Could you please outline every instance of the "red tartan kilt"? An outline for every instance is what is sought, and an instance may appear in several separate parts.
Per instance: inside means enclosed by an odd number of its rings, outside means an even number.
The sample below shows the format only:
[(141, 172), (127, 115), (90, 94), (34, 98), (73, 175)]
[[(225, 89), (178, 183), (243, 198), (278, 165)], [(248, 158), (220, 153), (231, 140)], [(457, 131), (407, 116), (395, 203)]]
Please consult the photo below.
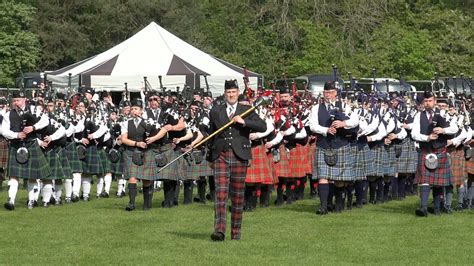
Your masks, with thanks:
[(462, 149), (458, 149), (451, 152), (450, 151), (451, 159), (451, 167), (453, 178), (453, 184), (454, 184), (458, 186), (462, 184), (464, 184), (464, 182), (467, 176), (466, 167), (466, 163), (464, 155), (464, 151)]
[(250, 165), (247, 169), (247, 173), (245, 183), (256, 183), (269, 184), (273, 184), (273, 177), (271, 161), (269, 161), (265, 148), (263, 144), (256, 146), (251, 148), (252, 158)]
[(8, 158), (8, 153), (9, 147), (8, 149), (8, 144), (7, 140), (2, 137), (0, 137), (0, 168), (2, 168), (6, 170), (7, 166)]
[(290, 150), (290, 161), (291, 171), (287, 177), (300, 178), (305, 176), (308, 170), (309, 161), (308, 160), (308, 152), (307, 145), (296, 144), (296, 147)]
[(290, 168), (290, 162), (287, 156), (287, 154), (286, 149), (284, 145), (280, 145), (279, 147), (280, 155), (280, 161), (276, 163), (274, 163), (275, 172), (275, 176), (278, 178), (279, 177), (288, 177), (290, 174), (291, 169)]
[(316, 154), (316, 141), (310, 141), (308, 147), (309, 145), (308, 150), (309, 148), (308, 155), (309, 161), (308, 166), (309, 172), (306, 173), (308, 174), (312, 174), (314, 165), (313, 167), (314, 158)]
[[(422, 150), (420, 154), (419, 153), (418, 167), (416, 175), (416, 184), (428, 184), (436, 186), (447, 186), (452, 184), (452, 173), (448, 158), (448, 154), (446, 152), (446, 148), (435, 151), (430, 151)], [(434, 170), (430, 170), (425, 167), (425, 160), (426, 155), (432, 152), (439, 155), (438, 162), (438, 168)]]

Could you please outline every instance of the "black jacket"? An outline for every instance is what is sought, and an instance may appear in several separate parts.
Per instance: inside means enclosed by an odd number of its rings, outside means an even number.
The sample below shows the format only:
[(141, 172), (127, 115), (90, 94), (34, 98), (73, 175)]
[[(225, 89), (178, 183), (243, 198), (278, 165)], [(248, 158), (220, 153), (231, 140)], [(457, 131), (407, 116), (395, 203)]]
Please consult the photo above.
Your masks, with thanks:
[[(253, 110), (251, 113), (244, 118), (245, 122), (245, 126), (238, 124), (234, 124), (213, 138), (209, 143), (210, 149), (210, 153), (208, 159), (211, 161), (215, 161), (221, 152), (225, 150), (232, 149), (238, 158), (245, 160), (251, 160), (251, 146), (249, 138), (249, 134), (252, 132), (262, 132), (266, 131), (266, 123), (261, 119), (258, 116)], [(230, 121), (227, 115), (227, 110), (226, 112), (227, 104), (213, 107), (210, 112), (210, 121), (209, 134), (213, 133)], [(235, 115), (240, 115), (251, 107), (237, 104)]]

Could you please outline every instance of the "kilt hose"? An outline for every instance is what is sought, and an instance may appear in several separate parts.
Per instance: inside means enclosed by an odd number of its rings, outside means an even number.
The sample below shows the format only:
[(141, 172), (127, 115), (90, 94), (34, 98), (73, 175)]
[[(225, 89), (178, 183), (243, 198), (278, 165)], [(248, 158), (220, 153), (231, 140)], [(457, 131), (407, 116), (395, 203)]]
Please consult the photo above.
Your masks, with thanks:
[(355, 156), (354, 163), (354, 177), (355, 181), (362, 180), (366, 180), (367, 176), (371, 176), (375, 174), (375, 160), (373, 151), (369, 149), (368, 145), (364, 145), (362, 148), (354, 147), (354, 152)]
[(464, 181), (467, 179), (466, 162), (463, 149), (462, 146), (459, 148), (449, 148), (448, 150), (450, 155), (451, 163), (452, 179), (452, 183), (457, 186), (464, 184)]
[(225, 235), (226, 229), (227, 201), (230, 191), (231, 203), (232, 201), (231, 216), (231, 239), (240, 239), (240, 235), (242, 219), (244, 201), (245, 183), (248, 161), (237, 158), (232, 150), (222, 151), (214, 163), (214, 175), (216, 188), (215, 197), (215, 213), (214, 228), (215, 232), (219, 232)]
[(396, 176), (396, 172), (397, 160), (396, 156), (395, 149), (394, 145), (385, 145), (384, 150), (387, 154), (388, 162), (389, 163), (385, 164), (384, 171), (384, 176), (389, 176), (393, 177)]
[(202, 161), (198, 163), (197, 163), (195, 159), (192, 161), (192, 165), (187, 168), (187, 172), (185, 176), (190, 179), (192, 179), (196, 180), (200, 177), (210, 176), (214, 173), (211, 167), (209, 162), (206, 159), (207, 150), (205, 149), (199, 149), (192, 152), (195, 153), (201, 153), (202, 157)]
[(309, 168), (308, 167), (309, 163), (307, 154), (308, 152), (306, 146), (301, 144), (297, 143), (295, 148), (291, 149), (290, 152), (290, 157), (289, 161), (290, 165), (290, 171), (288, 176), (285, 177), (292, 178), (301, 178), (305, 176)]
[(280, 145), (278, 149), (279, 149), (280, 155), (280, 161), (278, 162), (274, 162), (275, 172), (276, 177), (286, 177), (290, 175), (291, 166), (290, 165), (289, 153), (286, 148), (285, 145)]
[(385, 170), (385, 165), (388, 165), (389, 161), (388, 160), (388, 154), (385, 150), (384, 146), (382, 145), (378, 145), (371, 148), (370, 149), (372, 150), (374, 157), (375, 161), (374, 159), (375, 166), (373, 176), (383, 177)]
[(417, 153), (414, 141), (413, 141), (409, 136), (404, 139), (403, 139), (401, 144), (402, 146), (402, 151), (400, 157), (396, 159), (397, 161), (396, 169), (397, 173), (406, 174), (412, 174), (416, 173), (417, 163), (417, 159), (418, 153)]
[(332, 166), (328, 166), (324, 159), (325, 148), (318, 147), (316, 151), (316, 155), (314, 161), (314, 167), (313, 176), (316, 176), (321, 179), (326, 179), (336, 181), (354, 181), (354, 174), (353, 167), (354, 157), (351, 146), (349, 144), (336, 149), (337, 153), (337, 161), (336, 165)]
[(101, 160), (98, 149), (96, 145), (90, 145), (86, 147), (86, 155), (84, 160), (82, 160), (83, 172), (85, 174), (96, 175), (100, 175), (105, 173), (104, 171), (103, 162), (101, 162)]
[(72, 178), (72, 172), (69, 161), (67, 155), (66, 157), (65, 147), (62, 147), (56, 151), (59, 157), (63, 171), (66, 177), (65, 177), (66, 179), (71, 178)]
[(68, 160), (72, 173), (82, 173), (83, 171), (83, 164), (81, 160), (79, 159), (77, 151), (76, 143), (74, 142), (68, 142), (65, 148), (64, 149), (64, 153)]
[[(185, 176), (187, 167), (186, 167), (184, 158), (180, 158), (178, 161), (170, 165), (166, 168), (161, 171), (158, 175), (158, 180), (171, 180), (178, 181)], [(167, 159), (167, 163), (171, 161), (182, 153), (173, 149), (172, 144), (166, 144), (157, 148), (152, 150), (153, 159), (155, 155), (161, 154)]]
[(25, 144), (29, 152), (29, 159), (26, 163), (22, 164), (18, 163), (16, 159), (16, 154), (17, 150), (20, 146), (10, 145), (8, 155), (9, 153), (8, 160), (7, 175), (10, 177), (22, 178), (27, 179), (45, 179), (51, 175), (51, 170), (49, 166), (49, 162), (46, 159), (37, 141), (33, 141)]
[(8, 156), (8, 141), (4, 138), (0, 136), (0, 167), (1, 169), (5, 169), (7, 168)]
[(157, 173), (157, 169), (155, 161), (154, 154), (153, 150), (148, 150), (144, 151), (143, 161), (143, 165), (139, 166), (132, 162), (132, 158), (133, 150), (126, 150), (123, 152), (124, 168), (124, 178), (128, 180), (133, 177), (140, 180), (157, 180), (158, 178)]
[(266, 149), (262, 143), (258, 145), (251, 148), (252, 158), (250, 165), (247, 169), (246, 177), (245, 182), (248, 183), (256, 183), (269, 184), (273, 184), (274, 182), (272, 171), (272, 167), (271, 162), (267, 154)]
[(42, 179), (44, 180), (57, 180), (61, 179), (72, 178), (69, 176), (63, 171), (62, 162), (58, 152), (58, 151), (62, 149), (59, 147), (55, 147), (45, 152), (45, 156), (49, 164), (49, 166), (51, 170), (51, 175), (45, 178)]
[[(428, 184), (434, 186), (448, 186), (452, 184), (452, 173), (447, 153), (445, 148), (434, 150), (429, 150), (423, 149), (419, 155), (418, 163), (418, 167), (416, 177), (416, 184)], [(438, 158), (438, 165), (437, 169), (433, 170), (427, 169), (425, 165), (426, 157), (428, 153), (435, 153)]]

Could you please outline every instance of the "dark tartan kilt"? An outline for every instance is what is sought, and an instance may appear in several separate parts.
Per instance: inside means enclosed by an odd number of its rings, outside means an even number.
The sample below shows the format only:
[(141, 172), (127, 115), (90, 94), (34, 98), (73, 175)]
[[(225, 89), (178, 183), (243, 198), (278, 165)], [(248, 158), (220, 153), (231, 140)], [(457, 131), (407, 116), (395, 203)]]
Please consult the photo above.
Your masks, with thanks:
[(360, 149), (356, 146), (352, 149), (354, 149), (355, 158), (354, 163), (354, 176), (355, 180), (365, 180), (367, 176), (376, 174), (375, 173), (375, 160), (373, 151), (369, 149), (368, 145), (365, 145), (364, 147)]
[(213, 170), (211, 167), (210, 163), (206, 160), (207, 150), (197, 150), (193, 151), (193, 153), (200, 152), (202, 155), (202, 160), (198, 165), (195, 160), (192, 161), (192, 165), (187, 168), (187, 172), (186, 177), (190, 179), (196, 179), (202, 176), (204, 177), (207, 176), (212, 176), (213, 174)]
[(111, 168), (111, 173), (116, 174), (114, 175), (119, 176), (123, 174), (124, 170), (124, 164), (123, 153), (122, 149), (117, 149), (119, 153), (119, 160), (115, 163), (111, 162), (108, 155), (108, 151), (107, 154), (107, 159), (109, 160)]
[(472, 157), (467, 161), (466, 162), (466, 167), (467, 173), (472, 174), (474, 174), (474, 156)]
[(135, 165), (132, 161), (132, 157), (133, 151), (129, 150), (125, 150), (123, 153), (124, 167), (124, 178), (129, 179), (133, 177), (142, 180), (156, 180), (158, 179), (156, 163), (155, 164), (154, 154), (153, 150), (144, 151), (144, 164), (140, 166)]
[(0, 136), (0, 168), (5, 169), (7, 168), (8, 158), (8, 141), (4, 138)]
[(83, 164), (81, 160), (79, 160), (79, 159), (75, 142), (68, 142), (65, 148), (64, 149), (64, 153), (66, 156), (68, 160), (72, 173), (82, 173), (83, 171)]
[(16, 160), (16, 153), (18, 148), (10, 145), (9, 150), (7, 173), (9, 177), (13, 177), (29, 179), (45, 179), (51, 175), (51, 170), (49, 166), (49, 163), (46, 159), (37, 141), (33, 141), (25, 146), (28, 148), (29, 154), (29, 160), (24, 164), (19, 164)]
[(280, 145), (279, 147), (280, 157), (280, 161), (278, 162), (274, 162), (275, 173), (276, 177), (286, 177), (290, 175), (291, 168), (290, 167), (290, 159), (288, 158), (289, 154), (286, 149), (285, 145)]
[(261, 144), (251, 148), (252, 160), (249, 161), (250, 165), (247, 169), (246, 178), (245, 183), (256, 183), (269, 184), (273, 184), (274, 182), (272, 171), (272, 163), (269, 158), (266, 151), (264, 144)]
[(316, 152), (316, 141), (310, 141), (308, 145), (308, 167), (307, 174), (312, 174), (313, 172), (313, 163)]
[(463, 149), (461, 148), (456, 149), (452, 148), (449, 153), (451, 162), (452, 180), (453, 184), (457, 186), (464, 184), (465, 179), (466, 181), (467, 175), (466, 166), (466, 162)]
[(395, 160), (397, 160), (397, 164), (396, 169), (398, 173), (407, 174), (412, 174), (416, 173), (418, 154), (416, 150), (416, 148), (413, 141), (410, 137), (406, 137), (401, 143), (402, 147), (402, 151), (400, 157)]
[(384, 149), (387, 154), (388, 162), (385, 166), (384, 169), (384, 175), (387, 176), (396, 176), (396, 171), (397, 161), (394, 145), (388, 145), (388, 147), (386, 146), (385, 145)]
[(308, 160), (308, 151), (306, 146), (297, 143), (295, 148), (291, 149), (290, 152), (290, 167), (291, 167), (289, 175), (286, 177), (296, 178), (300, 178), (305, 176), (309, 168), (308, 166), (310, 163)]
[(66, 155), (65, 147), (62, 147), (56, 151), (59, 157), (63, 171), (64, 175), (65, 173), (65, 178), (72, 178), (72, 172), (68, 158)]
[[(158, 179), (163, 180), (174, 180), (176, 181), (181, 179), (185, 176), (187, 167), (185, 159), (182, 157), (180, 159), (161, 171), (158, 175)], [(182, 153), (180, 151), (176, 151), (172, 148), (172, 144), (167, 144), (157, 149), (153, 149), (153, 161), (155, 155), (162, 153), (167, 160), (168, 163), (174, 159)]]
[(98, 148), (98, 154), (102, 164), (103, 172), (104, 174), (113, 172), (112, 171), (112, 164), (108, 156), (108, 150), (104, 149), (106, 148), (100, 147), (102, 148)]
[(49, 150), (45, 152), (45, 156), (51, 170), (51, 175), (42, 179), (49, 180), (53, 180), (64, 179), (68, 177), (64, 171), (63, 172), (62, 163), (58, 153), (54, 147), (52, 150)]
[(346, 145), (337, 149), (337, 156), (338, 160), (335, 166), (329, 166), (325, 163), (324, 156), (325, 149), (318, 147), (316, 151), (316, 154), (314, 162), (314, 170), (313, 175), (321, 179), (327, 179), (335, 181), (353, 181), (354, 179), (353, 162), (354, 164), (354, 156), (352, 153), (352, 149), (350, 145)]
[[(416, 184), (427, 184), (435, 186), (448, 186), (452, 184), (452, 173), (447, 153), (445, 148), (433, 151), (428, 151), (423, 149), (419, 155), (418, 162), (418, 167), (416, 177)], [(430, 170), (425, 167), (425, 156), (430, 153), (434, 153), (438, 155), (438, 168), (434, 170)]]
[(388, 158), (388, 154), (385, 150), (385, 146), (375, 146), (371, 148), (374, 158), (375, 167), (373, 172), (373, 176), (378, 176), (380, 177), (384, 175), (385, 169), (385, 165), (389, 164)]
[(91, 145), (86, 148), (86, 155), (84, 160), (82, 160), (83, 166), (83, 173), (87, 174), (96, 175), (100, 175), (105, 173), (104, 170), (103, 164), (100, 157), (98, 149), (96, 145)]

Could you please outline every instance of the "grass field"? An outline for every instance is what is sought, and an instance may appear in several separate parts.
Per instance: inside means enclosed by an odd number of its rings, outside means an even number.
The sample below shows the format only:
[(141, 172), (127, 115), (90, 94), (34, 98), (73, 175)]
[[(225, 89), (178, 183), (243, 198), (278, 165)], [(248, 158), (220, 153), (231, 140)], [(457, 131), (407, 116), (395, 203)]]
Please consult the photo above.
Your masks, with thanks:
[[(393, 201), (383, 205), (368, 206), (339, 214), (331, 214), (322, 217), (315, 215), (316, 200), (305, 200), (281, 207), (271, 207), (244, 214), (242, 237), (241, 241), (230, 241), (229, 231), (225, 243), (213, 243), (209, 237), (213, 229), (213, 209), (211, 204), (195, 204), (169, 209), (159, 208), (162, 198), (162, 192), (155, 194), (153, 210), (146, 212), (139, 210), (132, 212), (123, 211), (129, 198), (95, 199), (91, 201), (47, 208), (40, 207), (29, 211), (24, 204), (27, 196), (25, 190), (20, 190), (15, 212), (0, 209), (0, 264), (95, 264), (177, 264), (181, 265), (232, 264), (264, 265), (273, 264), (373, 264), (472, 264), (473, 248), (474, 211), (424, 218), (415, 217), (414, 212), (418, 204), (418, 197), (412, 197), (404, 201)], [(6, 189), (0, 192), (2, 203), (7, 197)], [(142, 197), (139, 193), (138, 204), (141, 209)]]

